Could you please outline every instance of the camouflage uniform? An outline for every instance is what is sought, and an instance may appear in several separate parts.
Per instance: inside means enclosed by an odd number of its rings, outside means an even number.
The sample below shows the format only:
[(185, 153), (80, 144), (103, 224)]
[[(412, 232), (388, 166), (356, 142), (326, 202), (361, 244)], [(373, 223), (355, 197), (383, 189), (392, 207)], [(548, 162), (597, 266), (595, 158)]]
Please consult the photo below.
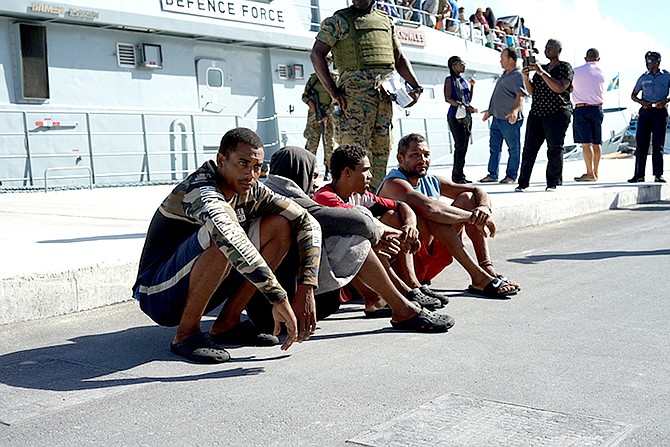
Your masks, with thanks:
[[(313, 93), (315, 92), (318, 97), (319, 104), (323, 109), (326, 119), (323, 125), (317, 119), (315, 111), (309, 110), (308, 114), (306, 127), (303, 135), (306, 140), (305, 147), (308, 151), (317, 156), (319, 141), (323, 141), (324, 155), (324, 165), (328, 168), (331, 155), (335, 145), (335, 138), (336, 118), (333, 113), (333, 101), (326, 89), (319, 80), (317, 74), (313, 73), (306, 84), (302, 97), (302, 101), (307, 104), (314, 103)], [(338, 78), (336, 74), (331, 72), (331, 75), (336, 82)]]
[[(371, 171), (373, 175), (372, 186), (376, 187), (385, 176), (392, 144), (392, 127), (393, 107), (390, 99), (381, 86), (382, 82), (390, 78), (394, 67), (393, 61), (389, 66), (355, 69), (344, 68), (338, 60), (337, 44), (348, 37), (350, 33), (350, 23), (342, 13), (348, 10), (341, 10), (323, 21), (316, 39), (332, 48), (335, 64), (340, 74), (338, 85), (345, 93), (347, 108), (345, 113), (338, 118), (338, 141), (340, 145), (358, 143), (367, 149), (371, 164)], [(400, 46), (389, 20), (390, 31), (387, 44), (395, 51)], [(388, 19), (386, 14), (374, 8), (372, 14), (382, 14)]]
[(159, 287), (150, 285), (152, 275), (177, 249), (182, 242), (196, 233), (204, 248), (212, 240), (234, 267), (238, 271), (264, 294), (271, 303), (280, 300), (287, 295), (270, 268), (246, 234), (252, 220), (271, 215), (281, 215), (288, 220), (296, 236), (301, 260), (297, 283), (317, 287), (320, 258), (321, 234), (319, 224), (302, 208), (294, 202), (273, 192), (260, 182), (256, 181), (251, 189), (243, 197), (237, 194), (227, 201), (216, 180), (217, 170), (215, 162), (208, 161), (178, 185), (162, 203), (151, 221), (142, 253), (136, 285), (140, 295), (148, 296), (161, 292)]

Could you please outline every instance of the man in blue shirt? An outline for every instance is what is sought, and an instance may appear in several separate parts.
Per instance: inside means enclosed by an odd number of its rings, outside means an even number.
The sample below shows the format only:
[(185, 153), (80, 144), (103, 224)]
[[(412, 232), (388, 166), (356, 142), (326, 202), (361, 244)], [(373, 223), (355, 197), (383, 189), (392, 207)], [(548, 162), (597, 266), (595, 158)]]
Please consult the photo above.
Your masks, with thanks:
[[(658, 52), (648, 51), (645, 56), (647, 71), (638, 79), (630, 98), (642, 106), (639, 113), (636, 135), (636, 161), (634, 177), (628, 180), (629, 183), (644, 182), (647, 153), (651, 141), (652, 147), (652, 163), (655, 182), (662, 183), (666, 182), (663, 176), (663, 147), (665, 143), (666, 128), (668, 123), (668, 115), (667, 104), (670, 100), (670, 72), (660, 69), (661, 56)], [(637, 96), (642, 91), (641, 99)]]

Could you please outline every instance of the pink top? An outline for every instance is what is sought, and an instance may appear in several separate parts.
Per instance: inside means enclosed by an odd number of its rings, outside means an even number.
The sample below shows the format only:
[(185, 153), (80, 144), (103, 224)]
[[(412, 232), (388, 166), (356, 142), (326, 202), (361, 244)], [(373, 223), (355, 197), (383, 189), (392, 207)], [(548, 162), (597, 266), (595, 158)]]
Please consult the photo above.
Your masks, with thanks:
[(606, 81), (604, 75), (596, 62), (592, 61), (585, 64), (574, 69), (574, 75), (572, 83), (574, 89), (572, 93), (572, 99), (574, 104), (589, 104), (594, 105), (603, 103), (603, 94)]

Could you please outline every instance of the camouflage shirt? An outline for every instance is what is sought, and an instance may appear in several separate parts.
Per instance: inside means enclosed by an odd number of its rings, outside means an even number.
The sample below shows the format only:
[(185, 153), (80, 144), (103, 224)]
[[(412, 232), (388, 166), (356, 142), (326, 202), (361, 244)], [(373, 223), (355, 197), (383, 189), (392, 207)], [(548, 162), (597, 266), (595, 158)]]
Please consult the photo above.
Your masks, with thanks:
[[(368, 85), (374, 89), (380, 89), (383, 82), (391, 77), (394, 69), (388, 68), (369, 68), (360, 70), (339, 70), (339, 79), (332, 77), (338, 87), (344, 88), (351, 83)], [(349, 34), (349, 22), (342, 16), (337, 13), (332, 16), (327, 18), (322, 22), (320, 30), (315, 39), (333, 48), (338, 41), (346, 38)], [(392, 25), (393, 30), (392, 43), (394, 51), (400, 47), (400, 43), (395, 34), (395, 29)]]
[(321, 233), (319, 225), (306, 211), (290, 199), (275, 193), (257, 181), (245, 196), (235, 195), (228, 201), (218, 186), (216, 163), (208, 161), (173, 189), (157, 210), (151, 222), (140, 262), (140, 275), (155, 268), (170, 257), (181, 243), (204, 227), (210, 237), (231, 263), (233, 267), (252, 283), (272, 302), (280, 301), (286, 294), (270, 268), (246, 234), (252, 220), (266, 216), (277, 214), (287, 218), (296, 235), (301, 261), (298, 277), (298, 284), (317, 286), (321, 241)]
[[(334, 47), (338, 41), (347, 37), (349, 32), (349, 24), (345, 17), (335, 13), (334, 15), (325, 19), (322, 23), (319, 31), (315, 39), (322, 42), (330, 47)], [(400, 48), (400, 43), (394, 32), (392, 40), (393, 50)]]

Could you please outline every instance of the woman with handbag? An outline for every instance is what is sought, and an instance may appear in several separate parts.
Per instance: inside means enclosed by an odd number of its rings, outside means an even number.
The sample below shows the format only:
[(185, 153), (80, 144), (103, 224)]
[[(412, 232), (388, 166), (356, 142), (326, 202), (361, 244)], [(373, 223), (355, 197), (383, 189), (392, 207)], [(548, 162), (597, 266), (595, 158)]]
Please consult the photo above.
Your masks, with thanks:
[(465, 72), (466, 66), (462, 59), (457, 56), (451, 56), (448, 61), (450, 76), (445, 78), (444, 89), (445, 101), (450, 104), (447, 117), (450, 130), (454, 140), (454, 159), (452, 171), (452, 182), (461, 184), (472, 183), (467, 180), (463, 171), (472, 128), (472, 114), (478, 111), (470, 104), (473, 94), (475, 79), (467, 81), (460, 75)]

